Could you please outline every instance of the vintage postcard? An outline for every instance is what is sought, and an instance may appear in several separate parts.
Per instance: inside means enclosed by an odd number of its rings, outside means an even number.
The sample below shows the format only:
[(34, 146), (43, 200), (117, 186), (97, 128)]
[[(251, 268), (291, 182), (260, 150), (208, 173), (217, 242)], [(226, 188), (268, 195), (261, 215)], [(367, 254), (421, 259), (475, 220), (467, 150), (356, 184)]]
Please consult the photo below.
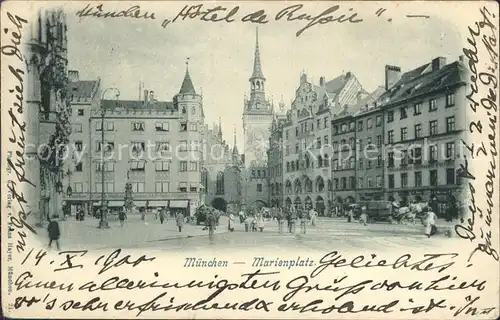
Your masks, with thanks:
[(500, 199), (498, 157), (499, 5), (494, 1), (398, 2), (182, 1), (3, 1), (1, 5), (1, 315), (9, 318), (226, 319), (498, 319), (500, 312), (499, 213)]

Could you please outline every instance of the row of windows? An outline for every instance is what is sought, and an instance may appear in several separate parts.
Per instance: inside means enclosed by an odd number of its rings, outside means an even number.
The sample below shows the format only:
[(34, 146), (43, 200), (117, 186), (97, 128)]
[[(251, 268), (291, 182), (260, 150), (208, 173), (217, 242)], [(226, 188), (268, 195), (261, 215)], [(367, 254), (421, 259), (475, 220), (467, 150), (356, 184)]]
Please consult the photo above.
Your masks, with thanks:
[[(422, 164), (422, 147), (416, 147), (409, 150), (401, 150), (400, 163), (403, 166), (409, 164)], [(432, 145), (428, 147), (427, 159), (429, 163), (436, 162), (439, 158), (439, 154), (437, 145)], [(448, 142), (445, 146), (444, 155), (444, 159), (446, 160), (455, 159), (455, 142)], [(388, 152), (388, 167), (394, 167), (395, 160), (394, 155), (395, 157), (395, 152)]]
[[(446, 95), (446, 108), (451, 107), (455, 105), (455, 95), (452, 93)], [(428, 100), (428, 111), (433, 112), (437, 111), (438, 107), (436, 98)], [(418, 102), (413, 105), (413, 115), (416, 116), (422, 114), (422, 108), (423, 102)], [(408, 116), (408, 106), (399, 108), (400, 119), (406, 119)], [(392, 110), (387, 112), (387, 122), (389, 123), (394, 121), (394, 111)]]
[[(187, 140), (182, 140), (184, 141), (179, 141), (178, 151), (200, 151), (200, 144), (196, 141), (192, 141), (189, 144)], [(96, 147), (94, 151), (101, 152), (103, 144), (105, 147), (105, 151), (109, 152), (113, 151), (115, 146), (114, 141), (104, 141), (104, 143), (101, 141), (96, 141), (95, 144)], [(145, 151), (146, 147), (146, 143), (142, 141), (134, 141), (130, 143), (133, 153), (140, 153)], [(156, 151), (161, 153), (166, 152), (170, 152), (171, 148), (170, 143), (166, 141), (155, 142)], [(83, 141), (76, 141), (74, 143), (76, 151), (83, 151)]]
[[(141, 121), (131, 122), (131, 131), (138, 132), (144, 132), (146, 127), (145, 122)], [(168, 122), (156, 122), (154, 126), (156, 132), (166, 132), (170, 131), (169, 124)], [(189, 127), (189, 131), (198, 131), (198, 123), (186, 123), (182, 122), (180, 127), (180, 131), (188, 131)], [(113, 121), (104, 121), (104, 131), (113, 131), (115, 130)], [(74, 123), (73, 126), (73, 132), (82, 132), (82, 123)], [(98, 121), (95, 128), (96, 131), (103, 131), (103, 124)]]
[[(456, 178), (456, 172), (454, 168), (446, 168), (446, 185), (452, 185), (458, 182)], [(431, 170), (428, 172), (429, 176), (429, 186), (438, 186), (439, 181), (438, 180), (438, 170)], [(422, 172), (418, 171), (414, 173), (413, 185), (411, 187), (423, 187), (422, 180)], [(410, 187), (408, 182), (408, 174), (408, 172), (400, 173), (400, 186), (398, 187), (405, 188)], [(397, 187), (395, 183), (395, 178), (394, 174), (388, 174), (388, 188), (392, 189)]]
[[(179, 172), (192, 171), (199, 171), (199, 163), (195, 161), (179, 161)], [(115, 172), (115, 162), (108, 161), (103, 163), (99, 162), (96, 162), (96, 171), (100, 172), (103, 167), (105, 172)], [(137, 161), (129, 161), (129, 171), (145, 171), (146, 160), (139, 160)], [(166, 172), (170, 171), (171, 161), (155, 161), (155, 172)], [(80, 161), (75, 167), (75, 171), (82, 172), (82, 164)]]
[[(455, 117), (451, 116), (446, 118), (446, 133), (450, 133), (456, 131), (455, 122)], [(439, 134), (438, 125), (438, 120), (433, 120), (429, 122), (429, 134), (430, 136)], [(421, 123), (414, 125), (414, 139), (422, 138), (422, 124)], [(409, 139), (408, 134), (408, 127), (400, 128), (400, 141), (405, 141)], [(388, 130), (388, 143), (394, 143), (395, 140), (394, 135), (394, 130)]]
[[(166, 193), (170, 192), (170, 181), (156, 181), (155, 184), (155, 193)], [(72, 184), (72, 191), (76, 193), (83, 193), (88, 192), (87, 183), (76, 182)], [(141, 193), (145, 192), (145, 182), (131, 182), (132, 192), (137, 193)], [(104, 187), (105, 192), (115, 192), (115, 182), (105, 182)], [(94, 192), (102, 192), (102, 183), (96, 182), (94, 186)], [(196, 185), (193, 185), (189, 188), (191, 193), (197, 191)], [(187, 192), (187, 187), (182, 186), (180, 189), (185, 189), (184, 193)], [(183, 192), (182, 190), (179, 191)]]
[[(309, 123), (307, 122), (305, 122), (300, 124), (300, 131), (298, 125), (295, 129), (295, 136), (297, 137), (299, 136), (299, 132), (306, 133), (304, 132), (314, 131), (314, 122), (310, 122), (310, 126), (308, 125)], [(316, 124), (316, 130), (320, 130), (326, 128), (328, 128), (328, 117), (325, 117), (321, 119), (317, 119)], [(289, 139), (289, 129), (285, 130), (285, 139)]]
[(301, 161), (297, 160), (288, 162), (286, 164), (286, 172), (293, 172), (297, 170), (309, 168), (314, 168), (315, 163), (317, 163), (317, 168), (328, 167), (329, 167), (329, 156), (325, 153), (324, 157), (320, 156), (318, 156), (316, 161), (314, 161), (310, 160), (308, 156), (305, 157), (305, 160)]
[[(339, 125), (333, 125), (333, 135), (343, 134), (343, 133), (356, 131), (356, 125), (355, 121), (352, 121), (348, 123), (343, 123)], [(366, 119), (366, 126), (367, 130), (372, 129), (373, 127), (373, 120), (371, 117)], [(365, 122), (364, 120), (358, 120), (357, 123), (357, 131), (363, 131)], [(375, 123), (376, 127), (380, 127), (382, 124), (382, 115), (377, 115), (375, 118)]]
[(267, 170), (263, 170), (265, 169), (261, 170), (252, 170), (252, 177), (266, 177), (267, 175)]

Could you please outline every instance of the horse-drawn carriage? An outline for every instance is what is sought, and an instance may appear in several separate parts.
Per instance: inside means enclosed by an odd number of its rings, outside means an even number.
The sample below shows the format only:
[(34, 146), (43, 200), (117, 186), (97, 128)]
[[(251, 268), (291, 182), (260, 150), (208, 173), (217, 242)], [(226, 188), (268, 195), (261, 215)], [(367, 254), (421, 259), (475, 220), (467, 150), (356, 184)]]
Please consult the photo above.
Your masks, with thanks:
[(367, 222), (384, 222), (394, 223), (392, 222), (403, 223), (405, 220), (415, 224), (416, 218), (422, 221), (425, 217), (424, 208), (428, 205), (425, 203), (415, 203), (411, 204), (407, 207), (401, 207), (397, 202), (385, 201), (361, 201), (357, 203), (350, 205), (350, 210), (352, 210), (354, 219), (359, 219), (364, 211), (367, 216)]

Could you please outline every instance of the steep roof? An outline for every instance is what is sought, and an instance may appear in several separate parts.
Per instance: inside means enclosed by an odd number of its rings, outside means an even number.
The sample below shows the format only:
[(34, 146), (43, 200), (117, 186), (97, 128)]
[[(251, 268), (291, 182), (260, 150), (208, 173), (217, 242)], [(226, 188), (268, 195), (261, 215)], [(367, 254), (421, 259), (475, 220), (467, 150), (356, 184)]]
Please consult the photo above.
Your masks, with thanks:
[(369, 93), (364, 89), (362, 93), (367, 93), (369, 94), (367, 96), (358, 102), (353, 105), (352, 107), (348, 107), (350, 113), (354, 115), (358, 115), (372, 110), (375, 106), (374, 107), (374, 102), (378, 101), (381, 96), (385, 93), (385, 87), (383, 86), (379, 86), (371, 93)]
[(95, 93), (97, 88), (99, 84), (99, 80), (90, 80), (88, 81), (83, 81), (69, 82), (68, 85), (68, 89), (70, 94), (73, 98), (74, 99), (91, 99)]
[(392, 104), (421, 95), (421, 94), (446, 88), (466, 81), (466, 69), (459, 60), (444, 66), (438, 70), (432, 71), (432, 70), (424, 72), (430, 65), (426, 64), (403, 74), (400, 80), (383, 95), (381, 97), (381, 102), (385, 104)]
[(258, 36), (258, 29), (257, 27), (256, 34), (256, 43), (254, 57), (254, 63), (253, 72), (251, 78), (258, 78), (265, 79), (264, 75), (263, 75), (261, 63), (260, 58), (260, 54)]
[(186, 69), (185, 76), (180, 89), (179, 94), (196, 94), (196, 92), (194, 88), (194, 86), (190, 77), (188, 67), (186, 62)]

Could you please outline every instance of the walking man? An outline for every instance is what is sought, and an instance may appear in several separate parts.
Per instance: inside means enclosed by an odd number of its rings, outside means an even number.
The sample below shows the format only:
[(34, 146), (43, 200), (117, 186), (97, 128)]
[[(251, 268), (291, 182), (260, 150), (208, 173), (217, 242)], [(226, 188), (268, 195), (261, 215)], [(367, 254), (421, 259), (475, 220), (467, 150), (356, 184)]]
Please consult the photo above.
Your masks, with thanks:
[(215, 223), (216, 225), (215, 216), (213, 212), (209, 212), (207, 215), (207, 225), (209, 232), (209, 238), (212, 239), (214, 233)]
[(121, 227), (123, 227), (124, 226), (124, 222), (126, 218), (125, 209), (121, 209), (119, 212), (119, 219)]
[[(49, 224), (47, 229), (48, 231), (49, 238), (49, 242), (48, 247), (51, 248), (52, 242), (52, 241), (56, 241), (57, 250), (60, 250), (59, 240), (60, 234), (60, 230), (58, 222), (55, 220), (50, 220), (50, 217), (49, 219)], [(54, 215), (53, 218), (57, 218)]]
[(278, 207), (277, 212), (278, 230), (281, 235), (283, 232), (283, 228), (284, 220), (283, 213), (281, 208), (279, 208)]
[(162, 225), (163, 224), (165, 216), (164, 211), (165, 210), (160, 210), (159, 214), (159, 218)]
[(184, 223), (184, 216), (181, 211), (179, 211), (176, 216), (176, 221), (178, 228), (179, 232), (183, 231), (182, 230), (182, 227)]
[(300, 208), (299, 210), (298, 208), (298, 218), (300, 223), (300, 227), (301, 233), (306, 234), (306, 225), (307, 217), (305, 209)]

